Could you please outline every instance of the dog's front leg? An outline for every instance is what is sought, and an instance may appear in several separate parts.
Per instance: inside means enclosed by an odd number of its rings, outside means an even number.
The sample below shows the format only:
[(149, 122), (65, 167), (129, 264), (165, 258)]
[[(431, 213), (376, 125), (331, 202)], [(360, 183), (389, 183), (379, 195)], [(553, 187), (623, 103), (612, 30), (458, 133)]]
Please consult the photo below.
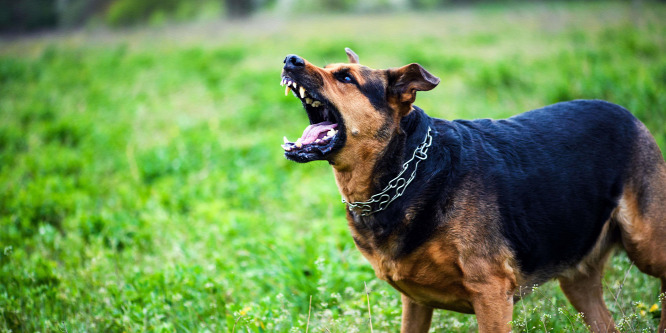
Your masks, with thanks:
[(479, 332), (510, 332), (513, 308), (513, 293), (495, 284), (488, 284), (472, 297), (472, 302), (477, 319)]
[(401, 333), (427, 333), (430, 327), (433, 312), (433, 308), (419, 304), (415, 302), (405, 295), (401, 293), (402, 303), (402, 316)]

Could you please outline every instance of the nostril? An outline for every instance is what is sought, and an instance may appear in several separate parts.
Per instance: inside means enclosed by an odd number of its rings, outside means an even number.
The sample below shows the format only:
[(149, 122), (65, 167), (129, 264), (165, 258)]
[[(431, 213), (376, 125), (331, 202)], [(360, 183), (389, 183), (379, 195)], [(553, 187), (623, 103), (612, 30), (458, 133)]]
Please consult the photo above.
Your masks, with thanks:
[(284, 61), (285, 65), (284, 67), (287, 69), (293, 69), (300, 68), (305, 66), (305, 62), (304, 59), (296, 55), (291, 54), (287, 56)]
[(300, 67), (301, 67), (305, 65), (304, 61), (301, 57), (295, 56), (293, 56), (290, 58), (290, 62), (294, 65)]

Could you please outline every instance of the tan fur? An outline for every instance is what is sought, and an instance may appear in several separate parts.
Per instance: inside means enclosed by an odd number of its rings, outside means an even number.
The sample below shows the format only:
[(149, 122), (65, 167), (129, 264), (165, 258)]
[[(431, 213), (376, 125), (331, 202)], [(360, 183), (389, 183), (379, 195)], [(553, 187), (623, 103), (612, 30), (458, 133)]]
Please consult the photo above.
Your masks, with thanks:
[[(622, 234), (622, 242), (630, 258), (640, 270), (648, 274), (659, 277), (666, 277), (666, 215), (664, 214), (666, 201), (666, 194), (659, 192), (652, 202), (648, 203), (644, 213), (640, 212), (636, 191), (630, 188), (624, 193), (616, 214)], [(662, 170), (654, 178), (654, 183), (666, 185), (666, 171)]]
[(377, 138), (375, 135), (386, 122), (381, 112), (375, 109), (365, 96), (353, 85), (342, 83), (335, 79), (332, 74), (343, 67), (349, 69), (349, 73), (354, 76), (355, 80), (361, 85), (365, 83), (365, 79), (359, 72), (360, 64), (335, 64), (320, 68), (308, 64), (307, 70), (318, 72), (325, 81), (323, 87), (319, 92), (336, 106), (339, 112), (344, 115), (347, 142), (344, 149), (337, 153), (332, 160), (336, 182), (343, 197), (350, 202), (367, 200), (370, 195), (369, 190), (372, 179), (372, 170), (379, 155), (385, 148), (386, 142)]
[[(372, 265), (378, 277), (388, 282), (412, 302), (403, 305), (405, 313), (416, 312), (415, 316), (420, 317), (431, 308), (446, 309), (466, 313), (476, 313), (479, 318), (479, 325), (493, 332), (509, 331), (512, 311), (513, 299), (520, 277), (511, 252), (503, 243), (492, 221), (498, 213), (493, 203), (478, 202), (471, 193), (475, 192), (475, 184), (470, 183), (461, 187), (455, 196), (455, 206), (446, 227), (434, 234), (429, 242), (404, 258), (395, 259), (390, 248), (374, 248), (370, 251), (361, 247), (359, 249)], [(418, 330), (406, 330), (412, 319), (408, 319), (403, 325), (403, 332), (421, 332)], [(350, 221), (354, 237), (371, 237), (371, 235), (362, 236)], [(422, 308), (416, 307), (413, 303), (421, 304)]]
[[(619, 205), (604, 226), (593, 249), (573, 267), (559, 267), (556, 272), (543, 272), (530, 276), (523, 276), (499, 228), (499, 212), (496, 202), (486, 196), (482, 200), (477, 194), (483, 192), (483, 185), (463, 178), (452, 195), (450, 210), (436, 219), (448, 221), (432, 233), (425, 243), (407, 255), (399, 256), (399, 236), (394, 234), (387, 241), (377, 242), (372, 231), (357, 224), (351, 212), (346, 212), (351, 232), (358, 248), (371, 264), (379, 278), (386, 281), (402, 293), (403, 308), (401, 332), (428, 332), (434, 307), (476, 314), (480, 332), (509, 332), (513, 302), (531, 290), (533, 284), (543, 282), (544, 278), (558, 273), (561, 288), (576, 309), (584, 313), (586, 322), (594, 332), (615, 332), (614, 323), (603, 301), (602, 275), (604, 266), (616, 245), (622, 244), (631, 259), (642, 272), (661, 278), (662, 292), (666, 292), (666, 165), (654, 140), (642, 124), (638, 124), (641, 131), (635, 144), (635, 154)], [(417, 90), (430, 90), (440, 81), (414, 63), (388, 72), (396, 77), (411, 77), (423, 75), (423, 79), (405, 83), (398, 95), (387, 95), (389, 110), (377, 110), (355, 85), (339, 82), (332, 74), (344, 68), (362, 85), (373, 75), (387, 85), (387, 78), (378, 71), (362, 69), (354, 52), (348, 49), (349, 64), (335, 64), (320, 68), (306, 62), (306, 69), (324, 80), (320, 93), (334, 105), (344, 119), (346, 143), (330, 160), (341, 195), (348, 201), (365, 201), (370, 197), (375, 164), (388, 145), (387, 139), (376, 134), (386, 130), (392, 135), (399, 134), (399, 120), (409, 112)], [(666, 331), (666, 296), (662, 303), (662, 316), (658, 332)], [(396, 216), (397, 223), (410, 223), (413, 211), (407, 211), (405, 216)]]
[(404, 294), (401, 294), (402, 306), (402, 318), (401, 333), (423, 333), (428, 332), (431, 324), (433, 309), (432, 307), (426, 306), (415, 302)]
[(610, 247), (600, 247), (598, 254), (592, 255), (587, 257), (584, 265), (580, 265), (576, 268), (571, 270), (565, 275), (559, 278), (560, 286), (565, 295), (577, 311), (584, 313), (584, 319), (587, 325), (589, 325), (592, 332), (615, 332), (614, 322), (603, 300), (603, 286), (602, 281), (604, 265), (611, 254)]
[[(649, 188), (643, 188), (643, 196), (648, 195), (650, 200), (643, 200), (643, 210), (641, 213), (636, 188), (629, 188), (624, 194), (616, 214), (621, 231), (623, 245), (629, 257), (642, 272), (657, 277), (661, 279), (661, 294), (666, 293), (666, 166), (662, 163), (647, 179), (632, 181), (632, 187), (637, 183), (642, 184)], [(666, 333), (666, 297), (662, 301), (661, 319), (657, 332)]]

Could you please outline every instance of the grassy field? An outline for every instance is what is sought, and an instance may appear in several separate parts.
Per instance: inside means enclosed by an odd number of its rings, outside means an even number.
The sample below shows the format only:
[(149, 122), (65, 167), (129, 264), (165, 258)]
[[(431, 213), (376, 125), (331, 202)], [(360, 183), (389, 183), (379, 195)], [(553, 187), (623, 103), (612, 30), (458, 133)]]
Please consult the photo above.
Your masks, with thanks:
[[(79, 32), (0, 41), (0, 332), (220, 332), (370, 332), (369, 314), (375, 332), (395, 332), (400, 322), (399, 294), (374, 276), (372, 269), (356, 250), (347, 229), (344, 212), (329, 166), (322, 162), (300, 165), (284, 160), (280, 146), (283, 136), (298, 137), (308, 121), (297, 99), (284, 96), (279, 83), (282, 60), (287, 53), (296, 53), (319, 65), (346, 60), (343, 48), (349, 46), (359, 54), (362, 63), (378, 69), (418, 62), (443, 80), (433, 92), (420, 93), (416, 103), (431, 115), (448, 119), (485, 117), (500, 118), (559, 101), (580, 98), (605, 99), (627, 107), (647, 125), (664, 151), (666, 138), (666, 5), (646, 2), (638, 10), (625, 3), (493, 5), (437, 12), (360, 16), (260, 17), (248, 22), (198, 24), (108, 32)], [(658, 323), (658, 281), (641, 274), (622, 253), (611, 261), (605, 278), (606, 300), (620, 329), (625, 332), (654, 332)], [(547, 283), (516, 305), (514, 313), (514, 332), (584, 331), (584, 324), (554, 283)], [(476, 331), (475, 317), (437, 310), (432, 331), (471, 332)]]

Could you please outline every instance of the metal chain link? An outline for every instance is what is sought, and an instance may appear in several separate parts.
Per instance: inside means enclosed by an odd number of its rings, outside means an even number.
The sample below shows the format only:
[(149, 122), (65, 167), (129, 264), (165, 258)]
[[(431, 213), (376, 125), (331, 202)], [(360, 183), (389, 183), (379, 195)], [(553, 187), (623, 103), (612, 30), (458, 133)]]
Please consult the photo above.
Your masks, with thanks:
[[(389, 183), (382, 191), (372, 196), (369, 200), (361, 202), (348, 202), (342, 197), (342, 202), (348, 205), (349, 209), (356, 209), (360, 210), (361, 216), (367, 216), (386, 209), (388, 205), (396, 199), (403, 195), (406, 188), (413, 180), (415, 178), (419, 163), (428, 157), (427, 152), (432, 143), (431, 129), (429, 126), (428, 128), (425, 139), (414, 151), (413, 156), (403, 164), (401, 172), (393, 179)], [(417, 159), (413, 171), (408, 179), (406, 179), (402, 176), (409, 167), (409, 164), (415, 159)], [(392, 197), (386, 193), (392, 189), (395, 189), (395, 195)], [(378, 203), (378, 208), (373, 210), (372, 205)]]

